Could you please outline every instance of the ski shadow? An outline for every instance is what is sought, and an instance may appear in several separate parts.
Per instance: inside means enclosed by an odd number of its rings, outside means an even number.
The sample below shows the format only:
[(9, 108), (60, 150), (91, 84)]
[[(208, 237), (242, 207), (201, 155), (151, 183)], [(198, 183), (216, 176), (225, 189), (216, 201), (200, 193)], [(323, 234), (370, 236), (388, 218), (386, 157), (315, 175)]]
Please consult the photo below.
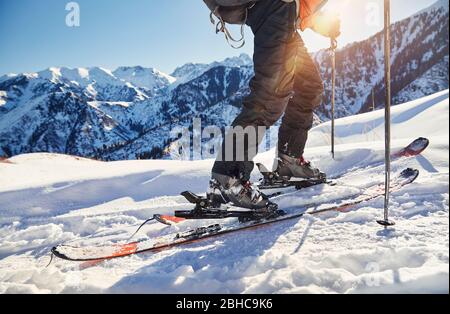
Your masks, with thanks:
[(301, 249), (305, 243), (308, 236), (312, 227), (313, 223), (314, 223), (313, 220), (309, 219), (308, 222), (308, 224), (300, 240), (299, 244), (296, 249), (295, 249), (291, 255), (294, 255), (298, 253)]
[(245, 277), (252, 276), (274, 269), (286, 267), (283, 255), (278, 259), (266, 259), (264, 255), (288, 229), (293, 228), (301, 218), (295, 220), (283, 222), (278, 224), (254, 229), (250, 232), (244, 231), (234, 234), (230, 234), (192, 244), (186, 245), (167, 253), (144, 253), (138, 256), (151, 259), (159, 258), (153, 254), (166, 254), (162, 258), (141, 268), (137, 271), (123, 278), (106, 291), (106, 293), (208, 293), (242, 293), (245, 289)]
[(416, 157), (416, 158), (420, 165), (427, 171), (431, 173), (439, 173), (439, 172), (432, 164), (428, 159), (421, 155), (420, 155)]

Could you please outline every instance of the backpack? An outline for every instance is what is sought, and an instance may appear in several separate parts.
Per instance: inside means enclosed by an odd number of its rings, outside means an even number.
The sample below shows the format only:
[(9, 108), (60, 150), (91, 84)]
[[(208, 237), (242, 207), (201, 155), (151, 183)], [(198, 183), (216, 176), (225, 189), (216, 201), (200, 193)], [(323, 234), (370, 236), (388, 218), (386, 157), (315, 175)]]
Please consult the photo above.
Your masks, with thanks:
[[(239, 49), (245, 45), (244, 26), (246, 22), (248, 14), (248, 10), (252, 8), (258, 0), (203, 0), (210, 10), (211, 12), (210, 16), (211, 22), (216, 28), (216, 33), (223, 32), (227, 41), (232, 48)], [(280, 1), (289, 2), (296, 1), (299, 5), (300, 20), (301, 22), (299, 26), (302, 31), (309, 27), (313, 16), (326, 4), (328, 0), (282, 0)], [(241, 37), (238, 41), (234, 39), (226, 27), (226, 23), (231, 24), (236, 24), (241, 25)], [(214, 16), (219, 20), (215, 21)], [(238, 47), (234, 45), (238, 43)]]
[[(259, 0), (203, 0), (210, 10), (211, 11), (210, 18), (211, 22), (216, 28), (216, 33), (222, 32), (230, 46), (233, 48), (238, 49), (245, 45), (245, 41), (244, 26), (246, 22), (248, 14), (248, 10)], [(226, 27), (226, 23), (237, 25), (241, 25), (240, 33), (241, 37), (240, 39), (235, 39)], [(215, 20), (216, 17), (218, 21)]]

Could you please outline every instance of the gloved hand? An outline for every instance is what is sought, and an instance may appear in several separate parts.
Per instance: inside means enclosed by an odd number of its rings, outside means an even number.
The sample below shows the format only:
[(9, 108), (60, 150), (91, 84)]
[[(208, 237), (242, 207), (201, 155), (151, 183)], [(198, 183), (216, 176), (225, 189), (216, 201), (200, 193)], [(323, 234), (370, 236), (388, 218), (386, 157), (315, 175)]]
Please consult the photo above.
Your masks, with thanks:
[(312, 23), (312, 29), (316, 32), (326, 37), (333, 38), (337, 38), (341, 33), (341, 23), (340, 18), (336, 15), (322, 12), (318, 12), (314, 17)]

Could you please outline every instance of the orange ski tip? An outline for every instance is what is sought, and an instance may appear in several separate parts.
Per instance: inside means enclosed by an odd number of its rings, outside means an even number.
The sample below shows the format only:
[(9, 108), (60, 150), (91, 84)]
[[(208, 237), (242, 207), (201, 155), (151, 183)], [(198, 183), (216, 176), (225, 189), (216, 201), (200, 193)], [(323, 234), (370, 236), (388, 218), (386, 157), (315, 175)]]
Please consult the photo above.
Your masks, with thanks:
[(162, 223), (169, 225), (172, 224), (176, 224), (185, 221), (186, 219), (178, 217), (166, 215), (155, 215), (156, 220), (157, 220)]
[(132, 254), (136, 252), (137, 250), (138, 245), (137, 241), (132, 243), (121, 245), (119, 245), (117, 250), (112, 254), (112, 257), (118, 257)]
[(163, 215), (161, 217), (166, 220), (167, 220), (178, 223), (183, 221), (186, 219), (182, 218), (173, 216)]

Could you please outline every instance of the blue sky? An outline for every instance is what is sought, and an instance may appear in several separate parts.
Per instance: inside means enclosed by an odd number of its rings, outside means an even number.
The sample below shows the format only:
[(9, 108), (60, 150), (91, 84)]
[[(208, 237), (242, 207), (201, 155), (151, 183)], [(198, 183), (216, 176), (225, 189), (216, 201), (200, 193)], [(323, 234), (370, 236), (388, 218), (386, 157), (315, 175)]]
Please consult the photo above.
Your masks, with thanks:
[[(66, 25), (66, 4), (71, 1), (63, 0), (0, 0), (0, 74), (37, 71), (53, 66), (85, 67), (92, 66), (101, 66), (112, 69), (122, 65), (133, 65), (152, 66), (169, 73), (178, 66), (188, 62), (210, 62), (245, 52), (251, 55), (253, 50), (252, 39), (249, 29), (247, 29), (247, 45), (241, 51), (229, 48), (222, 37), (215, 34), (209, 20), (208, 11), (202, 0), (81, 0), (75, 1), (81, 6), (80, 27), (71, 28)], [(338, 13), (342, 18), (343, 35), (340, 39), (340, 45), (365, 38), (382, 29), (382, 0), (331, 0), (326, 9)], [(392, 0), (392, 13), (394, 21), (404, 18), (432, 4), (435, 0)], [(305, 40), (311, 51), (326, 47), (329, 41), (307, 30), (304, 34)], [(378, 19), (373, 19), (373, 15), (378, 15)]]

